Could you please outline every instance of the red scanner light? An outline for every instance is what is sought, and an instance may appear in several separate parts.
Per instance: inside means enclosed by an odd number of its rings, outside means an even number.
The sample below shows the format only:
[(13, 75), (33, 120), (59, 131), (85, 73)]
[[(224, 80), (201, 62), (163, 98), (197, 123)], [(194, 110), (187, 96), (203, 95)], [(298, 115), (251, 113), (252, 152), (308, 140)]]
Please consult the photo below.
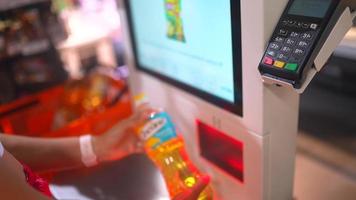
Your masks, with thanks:
[(240, 181), (243, 182), (244, 178), (243, 171), (244, 173), (243, 156), (243, 143), (227, 135), (221, 131), (211, 126), (205, 124), (198, 120), (197, 122), (201, 155), (203, 157), (219, 168)]

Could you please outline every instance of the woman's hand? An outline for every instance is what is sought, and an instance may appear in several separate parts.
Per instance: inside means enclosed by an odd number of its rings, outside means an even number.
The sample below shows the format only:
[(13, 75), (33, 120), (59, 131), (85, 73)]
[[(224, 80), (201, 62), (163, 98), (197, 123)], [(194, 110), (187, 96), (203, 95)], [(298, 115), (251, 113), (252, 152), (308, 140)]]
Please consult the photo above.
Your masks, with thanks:
[(180, 194), (173, 198), (173, 200), (197, 200), (200, 194), (206, 187), (209, 183), (210, 182), (210, 178), (208, 176), (205, 176), (201, 177), (195, 186), (184, 192)]
[(117, 160), (127, 156), (133, 153), (139, 153), (143, 151), (143, 147), (140, 140), (135, 132), (135, 128), (146, 121), (149, 115), (153, 110), (146, 105), (141, 105), (137, 110), (132, 116), (125, 120), (121, 121), (115, 125), (108, 131), (102, 135), (93, 137), (93, 146), (99, 162)]
[[(78, 137), (50, 138), (36, 138), (21, 136), (8, 135), (0, 134), (0, 140), (4, 146), (16, 159), (20, 160), (28, 165), (35, 171), (57, 171), (83, 167), (82, 157), (80, 149), (80, 145)], [(135, 113), (129, 118), (116, 124), (108, 131), (102, 135), (92, 137), (92, 143), (94, 151), (97, 157), (97, 161), (101, 162), (120, 159), (130, 154), (142, 151), (142, 146), (140, 146), (140, 141), (135, 132), (135, 127), (139, 126), (147, 120), (150, 113), (155, 110), (148, 108), (150, 107), (144, 105), (139, 107)]]

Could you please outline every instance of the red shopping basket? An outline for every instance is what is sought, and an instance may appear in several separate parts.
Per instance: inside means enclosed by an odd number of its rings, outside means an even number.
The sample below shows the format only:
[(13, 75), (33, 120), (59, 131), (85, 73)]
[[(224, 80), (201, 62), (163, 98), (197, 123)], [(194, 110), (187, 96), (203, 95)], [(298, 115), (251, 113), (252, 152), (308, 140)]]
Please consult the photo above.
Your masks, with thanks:
[(72, 136), (86, 134), (90, 133), (96, 135), (103, 133), (119, 121), (129, 116), (132, 112), (130, 100), (128, 92), (125, 92), (119, 100), (109, 108), (102, 111), (95, 111), (85, 115), (56, 130), (53, 129), (53, 121), (60, 104), (60, 98), (64, 91), (64, 86), (58, 86), (33, 95), (27, 96), (8, 104), (0, 106), (0, 127), (1, 131), (7, 134), (11, 134), (41, 137), (53, 137)]

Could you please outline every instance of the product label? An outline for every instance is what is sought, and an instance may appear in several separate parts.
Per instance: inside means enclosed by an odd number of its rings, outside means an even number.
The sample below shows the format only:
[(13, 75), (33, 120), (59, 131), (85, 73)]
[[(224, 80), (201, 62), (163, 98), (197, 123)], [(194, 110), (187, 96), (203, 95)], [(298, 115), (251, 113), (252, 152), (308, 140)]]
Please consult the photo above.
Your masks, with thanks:
[(177, 137), (176, 131), (174, 126), (170, 118), (167, 113), (163, 112), (156, 114), (150, 118), (150, 119), (146, 125), (141, 129), (140, 133), (141, 137), (145, 142), (146, 146), (147, 146), (153, 149), (157, 148), (157, 147), (166, 142)]
[(153, 119), (148, 122), (142, 129), (141, 136), (143, 140), (146, 140), (153, 136), (156, 133), (167, 123), (165, 118), (156, 118), (158, 119)]

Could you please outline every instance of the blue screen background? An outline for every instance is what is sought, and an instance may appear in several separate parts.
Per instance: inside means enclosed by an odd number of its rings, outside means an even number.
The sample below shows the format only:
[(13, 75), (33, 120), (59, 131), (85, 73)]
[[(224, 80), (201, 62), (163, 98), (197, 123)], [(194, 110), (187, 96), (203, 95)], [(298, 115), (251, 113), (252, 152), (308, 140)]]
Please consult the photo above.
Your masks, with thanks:
[(230, 102), (234, 102), (233, 58), (232, 47), (230, 0), (181, 0), (182, 9), (180, 15), (183, 22), (184, 33), (186, 41), (182, 42), (167, 37), (167, 24), (164, 0), (131, 0), (130, 3), (134, 32), (137, 48), (137, 56), (140, 66), (161, 74), (177, 81), (182, 82), (197, 89), (201, 90)]

